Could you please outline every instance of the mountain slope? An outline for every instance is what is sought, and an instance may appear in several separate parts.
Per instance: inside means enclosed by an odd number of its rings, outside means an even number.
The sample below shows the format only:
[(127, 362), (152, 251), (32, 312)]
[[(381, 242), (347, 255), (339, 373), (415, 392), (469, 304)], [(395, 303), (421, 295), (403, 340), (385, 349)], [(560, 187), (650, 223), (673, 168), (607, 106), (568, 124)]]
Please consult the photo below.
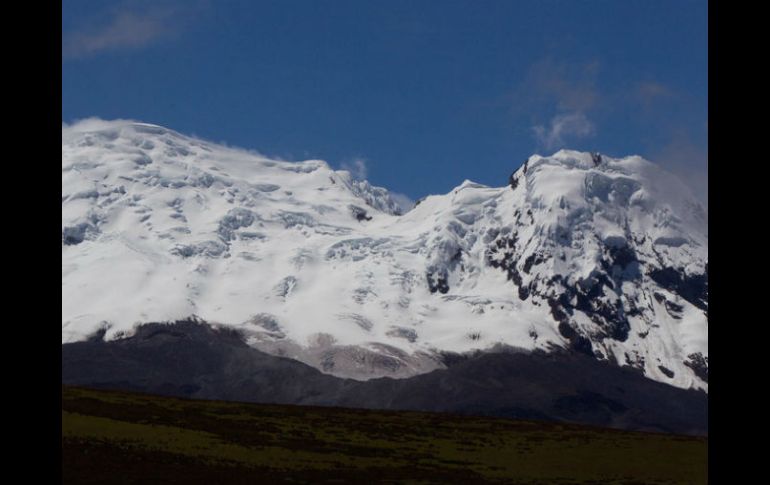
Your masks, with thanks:
[(177, 320), (195, 315), (209, 323), (231, 325), (247, 336), (249, 344), (268, 353), (295, 358), (331, 374), (362, 379), (383, 376), (405, 377), (445, 367), (443, 354), (504, 346), (546, 350), (562, 347), (641, 370), (648, 377), (680, 387), (707, 388), (708, 235), (705, 211), (674, 177), (639, 157), (618, 159), (564, 150), (549, 157), (533, 156), (511, 176), (508, 187), (492, 188), (466, 181), (448, 194), (428, 197), (404, 215), (385, 189), (373, 187), (319, 161), (284, 162), (190, 138), (158, 126), (126, 121), (88, 120), (62, 128), (62, 342), (81, 341), (102, 330), (107, 340), (132, 335), (140, 323)]
[(371, 411), (324, 407), (261, 405), (216, 401), (203, 401), (62, 386), (62, 484), (185, 483), (269, 484), (300, 483), (405, 483), (442, 484), (451, 483), (584, 484), (635, 483), (697, 484), (707, 483), (708, 438), (636, 433), (573, 425), (416, 412)]
[(484, 353), (452, 363), (448, 368), (407, 378), (382, 378), (360, 381), (330, 376), (300, 362), (263, 353), (247, 345), (241, 335), (228, 326), (218, 327), (187, 321), (170, 324), (149, 324), (140, 327), (132, 337), (108, 341), (96, 339), (62, 345), (62, 384), (128, 390), (195, 398), (268, 403), (337, 406), (356, 408), (435, 411), (578, 423), (623, 429), (704, 435), (708, 433), (708, 396), (702, 391), (684, 390), (645, 378), (638, 372), (572, 352), (510, 352)]

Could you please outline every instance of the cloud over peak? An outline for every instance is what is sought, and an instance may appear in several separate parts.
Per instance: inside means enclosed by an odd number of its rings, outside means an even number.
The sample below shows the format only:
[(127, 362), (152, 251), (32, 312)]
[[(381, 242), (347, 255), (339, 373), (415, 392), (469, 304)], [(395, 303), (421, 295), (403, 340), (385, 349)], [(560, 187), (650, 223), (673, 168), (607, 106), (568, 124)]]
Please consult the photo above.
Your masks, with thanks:
[(368, 170), (365, 160), (359, 158), (348, 162), (343, 162), (340, 164), (340, 168), (349, 172), (352, 178), (356, 180), (364, 180), (367, 178)]
[(548, 126), (538, 125), (533, 127), (533, 131), (536, 138), (541, 146), (548, 150), (563, 148), (567, 138), (584, 138), (595, 134), (595, 126), (582, 112), (575, 112), (556, 115), (552, 118)]
[(154, 7), (145, 11), (117, 10), (99, 17), (101, 21), (88, 27), (62, 33), (62, 60), (70, 60), (86, 58), (97, 55), (103, 52), (128, 49), (136, 49), (145, 47), (175, 32), (178, 24), (172, 21), (177, 13), (176, 9), (171, 7), (162, 8)]

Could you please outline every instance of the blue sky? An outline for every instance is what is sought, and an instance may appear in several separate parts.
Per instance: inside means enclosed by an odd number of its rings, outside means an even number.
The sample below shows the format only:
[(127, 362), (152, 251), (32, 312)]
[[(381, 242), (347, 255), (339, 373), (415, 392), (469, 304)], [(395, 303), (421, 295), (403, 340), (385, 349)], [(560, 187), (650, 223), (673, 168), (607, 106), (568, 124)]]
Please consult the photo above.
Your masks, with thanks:
[(505, 185), (508, 175), (533, 153), (548, 154), (562, 148), (598, 151), (613, 156), (640, 154), (663, 165), (684, 178), (703, 199), (707, 198), (708, 58), (707, 1), (697, 0), (542, 0), (530, 1), (371, 0), (175, 1), (62, 1), (62, 122), (88, 117), (127, 118), (163, 125), (181, 132), (291, 160), (321, 158), (336, 167), (351, 168), (374, 183), (416, 199), (430, 193), (446, 193), (466, 179), (494, 186)]

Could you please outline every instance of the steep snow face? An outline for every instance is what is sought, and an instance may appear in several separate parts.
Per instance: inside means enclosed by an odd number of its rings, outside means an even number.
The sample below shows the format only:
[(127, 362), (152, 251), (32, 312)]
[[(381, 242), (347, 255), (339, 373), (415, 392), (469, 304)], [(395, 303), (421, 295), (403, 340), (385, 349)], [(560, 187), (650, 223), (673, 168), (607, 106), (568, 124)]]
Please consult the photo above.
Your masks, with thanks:
[(504, 345), (528, 349), (564, 347), (637, 368), (651, 378), (682, 387), (707, 388), (707, 223), (705, 211), (677, 180), (638, 156), (618, 159), (563, 150), (550, 157), (533, 156), (511, 176), (509, 187), (491, 188), (467, 181), (448, 194), (428, 197), (403, 216), (385, 189), (374, 187), (320, 161), (284, 162), (190, 138), (158, 126), (124, 121), (87, 120), (62, 129), (62, 342), (82, 340), (103, 329), (107, 339), (132, 333), (139, 323), (177, 320), (193, 315), (212, 323), (237, 326), (249, 336), (249, 343), (268, 352), (297, 358), (330, 373), (359, 378), (412, 375), (442, 366), (437, 356), (442, 351), (461, 352)]
[(517, 287), (518, 298), (546, 304), (559, 332), (575, 350), (636, 367), (652, 378), (682, 386), (704, 387), (707, 380), (708, 239), (706, 212), (682, 183), (656, 166), (638, 157), (619, 159), (562, 150), (551, 157), (532, 156), (511, 178), (511, 206), (516, 220), (512, 230), (501, 231), (488, 254), (490, 264), (505, 271)]

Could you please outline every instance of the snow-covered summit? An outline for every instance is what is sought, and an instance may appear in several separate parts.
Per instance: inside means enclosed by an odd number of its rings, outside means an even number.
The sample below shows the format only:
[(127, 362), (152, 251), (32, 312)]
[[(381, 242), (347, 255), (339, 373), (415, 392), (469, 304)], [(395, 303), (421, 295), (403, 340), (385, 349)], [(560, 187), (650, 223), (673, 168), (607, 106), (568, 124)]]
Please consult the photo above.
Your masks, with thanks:
[(707, 387), (707, 275), (708, 241), (706, 212), (680, 181), (640, 157), (616, 158), (563, 150), (549, 157), (531, 156), (504, 187), (487, 187), (467, 180), (447, 194), (426, 197), (404, 215), (386, 190), (352, 178), (348, 172), (332, 170), (324, 161), (285, 162), (195, 139), (155, 125), (93, 119), (62, 127), (62, 341), (81, 340), (104, 328), (108, 339), (131, 333), (137, 324), (196, 316), (213, 323), (238, 326), (260, 349), (300, 359), (328, 372), (362, 378), (384, 375), (405, 376), (441, 367), (438, 352), (483, 349), (500, 344), (528, 349), (566, 347), (639, 369), (650, 377), (682, 387)]

